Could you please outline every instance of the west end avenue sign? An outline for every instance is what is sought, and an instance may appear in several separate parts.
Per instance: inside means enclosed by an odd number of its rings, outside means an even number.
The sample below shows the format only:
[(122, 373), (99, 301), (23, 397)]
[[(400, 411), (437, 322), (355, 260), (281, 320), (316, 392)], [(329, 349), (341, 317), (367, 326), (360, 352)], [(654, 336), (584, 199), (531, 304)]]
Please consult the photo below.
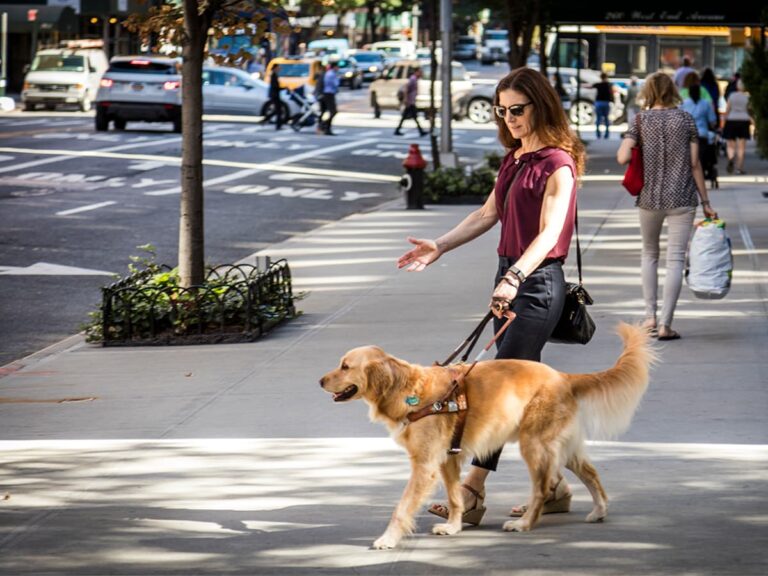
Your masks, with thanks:
[(662, 7), (660, 2), (644, 2), (642, 8), (628, 9), (606, 8), (595, 3), (591, 6), (573, 2), (566, 3), (557, 2), (553, 12), (555, 22), (561, 24), (607, 24), (636, 25), (676, 25), (699, 26), (760, 26), (762, 3), (757, 1), (749, 2), (718, 3), (704, 2), (693, 3), (689, 6), (683, 7), (688, 2), (672, 2)]

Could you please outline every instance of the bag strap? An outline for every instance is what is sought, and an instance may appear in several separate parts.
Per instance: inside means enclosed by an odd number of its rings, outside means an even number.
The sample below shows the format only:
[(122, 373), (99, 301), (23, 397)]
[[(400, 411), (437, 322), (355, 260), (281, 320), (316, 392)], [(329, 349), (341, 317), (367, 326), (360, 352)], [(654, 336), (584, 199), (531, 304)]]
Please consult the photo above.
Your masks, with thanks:
[(576, 202), (575, 207), (575, 231), (576, 235), (577, 257), (577, 263), (579, 282), (580, 288), (583, 284), (582, 275), (582, 259), (580, 245), (578, 229), (578, 205)]
[(504, 199), (503, 210), (503, 214), (499, 216), (502, 217), (506, 214), (510, 194), (513, 186), (517, 180), (524, 167), (526, 163), (525, 161), (516, 158), (515, 160), (518, 165), (518, 167), (512, 180), (506, 190)]

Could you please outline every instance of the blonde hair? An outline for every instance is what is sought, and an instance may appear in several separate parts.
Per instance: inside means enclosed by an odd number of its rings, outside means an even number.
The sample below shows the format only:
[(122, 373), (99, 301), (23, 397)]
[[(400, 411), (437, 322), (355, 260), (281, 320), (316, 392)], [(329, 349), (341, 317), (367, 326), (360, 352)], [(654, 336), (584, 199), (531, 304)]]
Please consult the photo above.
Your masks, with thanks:
[[(584, 174), (586, 159), (585, 147), (579, 138), (572, 131), (558, 95), (546, 77), (538, 71), (528, 68), (517, 68), (499, 81), (494, 96), (494, 105), (498, 107), (500, 93), (511, 89), (526, 96), (528, 101), (532, 102), (531, 128), (545, 146), (560, 148), (573, 158), (578, 177)], [(521, 142), (513, 137), (504, 119), (494, 115), (497, 124), (499, 140), (505, 148), (512, 149), (520, 146)]]
[(648, 76), (642, 89), (641, 95), (645, 103), (646, 108), (651, 108), (655, 106), (660, 105), (667, 108), (679, 105), (682, 101), (672, 78), (664, 72), (657, 72)]

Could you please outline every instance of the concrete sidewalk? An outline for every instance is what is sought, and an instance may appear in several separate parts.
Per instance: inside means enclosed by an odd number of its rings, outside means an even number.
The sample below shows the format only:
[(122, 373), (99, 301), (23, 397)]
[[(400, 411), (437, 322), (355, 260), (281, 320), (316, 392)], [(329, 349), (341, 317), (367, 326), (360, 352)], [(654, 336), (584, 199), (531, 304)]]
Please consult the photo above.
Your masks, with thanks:
[[(446, 256), (421, 275), (396, 271), (395, 260), (406, 248), (406, 235), (434, 237), (459, 222), (472, 207), (429, 206), (425, 211), (405, 211), (399, 203), (337, 222), (270, 248), (265, 254), (290, 260), (296, 288), (310, 293), (298, 306), (305, 314), (253, 344), (103, 350), (76, 340), (20, 363), (22, 367), (0, 379), (0, 397), (45, 400), (69, 397), (95, 397), (93, 401), (65, 403), (0, 403), (0, 574), (466, 574), (764, 574), (768, 552), (768, 378), (768, 274), (764, 265), (768, 241), (768, 203), (755, 180), (737, 179), (712, 192), (713, 206), (728, 223), (736, 262), (733, 289), (723, 301), (696, 300), (684, 286), (675, 323), (683, 339), (659, 344), (661, 360), (631, 430), (618, 441), (593, 443), (590, 450), (612, 502), (605, 524), (584, 524), (591, 502), (585, 487), (574, 482), (573, 513), (545, 517), (531, 534), (502, 533), (508, 507), (525, 500), (530, 485), (515, 446), (507, 448), (499, 472), (490, 476), (485, 523), (448, 539), (428, 534), (434, 519), (422, 510), (415, 534), (394, 551), (370, 551), (367, 546), (380, 535), (408, 477), (408, 460), (381, 427), (369, 424), (363, 403), (334, 404), (316, 383), (350, 347), (371, 343), (410, 361), (425, 364), (445, 357), (484, 315), (495, 265), (497, 230)], [(633, 201), (617, 183), (587, 180), (579, 197), (585, 283), (595, 300), (592, 312), (599, 330), (589, 346), (548, 345), (544, 361), (573, 373), (610, 367), (622, 347), (612, 329), (618, 321), (642, 319), (639, 268), (640, 238)], [(612, 161), (616, 140), (590, 145), (591, 175), (618, 174)], [(750, 173), (764, 179), (766, 164), (750, 158)], [(575, 278), (573, 254), (566, 271)]]

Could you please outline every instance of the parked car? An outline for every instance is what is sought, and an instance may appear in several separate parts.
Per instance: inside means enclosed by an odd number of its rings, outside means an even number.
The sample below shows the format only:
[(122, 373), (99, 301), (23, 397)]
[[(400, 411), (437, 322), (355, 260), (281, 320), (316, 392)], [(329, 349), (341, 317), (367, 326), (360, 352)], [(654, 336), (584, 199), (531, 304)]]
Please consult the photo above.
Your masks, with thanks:
[[(564, 87), (570, 99), (571, 105), (568, 113), (570, 121), (575, 124), (593, 124), (596, 120), (596, 115), (594, 105), (597, 90), (592, 86), (600, 81), (600, 72), (589, 69), (583, 69), (579, 71), (581, 86), (578, 90), (577, 69), (573, 68), (560, 68), (559, 73)], [(620, 122), (624, 115), (624, 101), (627, 90), (618, 84), (614, 84), (614, 100), (610, 106), (609, 119), (612, 123)], [(555, 72), (556, 68), (549, 68), (548, 72), (550, 79)]]
[[(174, 58), (152, 57), (117, 57), (112, 59), (110, 67), (103, 77), (97, 97), (95, 127), (97, 131), (107, 131), (111, 121), (117, 130), (124, 130), (128, 121), (159, 122), (171, 122), (175, 132), (181, 132), (181, 84), (180, 61)], [(271, 113), (272, 103), (269, 98), (269, 85), (262, 81), (254, 79), (246, 71), (236, 68), (212, 66), (205, 66), (202, 73), (203, 109), (204, 114), (248, 115), (261, 116)], [(286, 91), (281, 96), (283, 108), (281, 113), (287, 118), (297, 113), (300, 109)]]
[(21, 96), (24, 110), (31, 111), (42, 105), (48, 110), (52, 110), (61, 105), (75, 105), (82, 111), (89, 111), (98, 90), (101, 77), (108, 67), (107, 57), (102, 48), (73, 41), (65, 43), (65, 47), (38, 51), (25, 76)]
[(359, 66), (355, 58), (349, 57), (350, 58), (334, 59), (332, 61), (338, 63), (338, 71), (339, 81), (341, 86), (346, 86), (354, 90), (362, 88), (363, 84), (363, 70)]
[(474, 84), (461, 101), (460, 115), (469, 119), (473, 122), (481, 124), (490, 122), (494, 119), (492, 105), (496, 87), (496, 83), (485, 83), (481, 84)]
[(453, 57), (457, 60), (474, 60), (477, 58), (478, 46), (477, 42), (474, 36), (459, 36), (456, 41), (453, 50)]
[[(382, 109), (399, 110), (400, 104), (397, 95), (398, 89), (406, 84), (413, 68), (420, 67), (424, 73), (419, 81), (416, 102), (418, 110), (428, 110), (430, 105), (430, 94), (431, 68), (429, 60), (400, 60), (390, 67), (382, 77), (371, 84), (369, 89), (370, 103), (374, 110), (375, 117), (380, 117)], [(453, 61), (452, 66), (452, 77), (451, 86), (453, 110), (461, 110), (461, 99), (472, 89), (472, 84), (464, 67), (461, 63)], [(441, 82), (438, 71), (435, 84), (435, 93), (436, 107), (440, 110), (441, 94)]]
[(181, 132), (181, 59), (166, 57), (125, 56), (112, 58), (108, 69), (102, 77), (96, 99), (95, 130), (100, 131), (108, 131), (109, 123), (113, 122), (116, 129), (121, 130), (125, 128), (127, 121), (162, 122), (172, 122), (174, 132)]
[[(269, 98), (269, 85), (265, 82), (252, 78), (248, 72), (237, 68), (212, 66), (205, 66), (202, 73), (203, 87), (203, 110), (205, 114), (247, 115), (264, 116), (271, 114), (273, 104)], [(282, 115), (286, 118), (291, 117), (299, 112), (299, 107), (296, 101), (290, 98), (287, 90), (282, 90), (281, 95)], [(310, 94), (303, 95), (313, 103), (315, 98)]]
[(371, 82), (381, 76), (387, 64), (386, 56), (383, 52), (377, 51), (353, 50), (350, 54), (357, 62), (362, 71), (363, 80)]

